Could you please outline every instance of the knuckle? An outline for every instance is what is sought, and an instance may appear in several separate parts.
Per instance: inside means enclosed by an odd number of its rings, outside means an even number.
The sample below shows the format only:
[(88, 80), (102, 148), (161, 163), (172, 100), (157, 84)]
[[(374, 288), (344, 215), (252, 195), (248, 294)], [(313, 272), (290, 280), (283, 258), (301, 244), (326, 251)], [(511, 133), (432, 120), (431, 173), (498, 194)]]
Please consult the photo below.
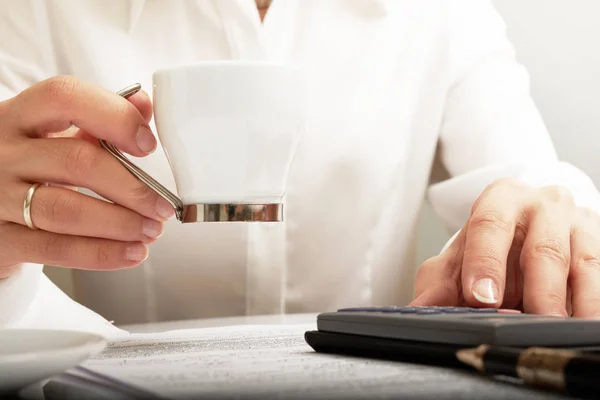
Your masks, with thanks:
[(75, 78), (71, 76), (62, 75), (49, 78), (45, 83), (45, 88), (49, 101), (62, 104), (63, 105), (67, 105), (72, 102), (79, 89), (80, 85), (79, 81)]
[(560, 241), (552, 239), (545, 239), (547, 240), (540, 241), (534, 244), (528, 254), (531, 261), (542, 259), (548, 260), (554, 263), (557, 263), (565, 267), (568, 267), (570, 258), (569, 251)]
[(131, 190), (130, 195), (134, 202), (134, 204), (140, 204), (144, 205), (149, 204), (153, 206), (156, 204), (159, 195), (147, 186), (146, 184), (136, 183), (135, 187)]
[(597, 211), (589, 207), (578, 207), (579, 214), (581, 218), (581, 222), (584, 223), (594, 222), (600, 224), (600, 216)]
[(69, 191), (63, 190), (58, 190), (51, 200), (48, 209), (48, 218), (60, 228), (67, 228), (77, 223), (80, 219), (80, 210), (76, 204), (76, 198)]
[(566, 188), (562, 186), (547, 186), (541, 189), (544, 196), (546, 200), (555, 203), (569, 203), (573, 202), (573, 198), (571, 192)]
[(466, 257), (465, 263), (468, 263), (469, 265), (476, 266), (476, 275), (484, 277), (499, 278), (499, 271), (504, 271), (506, 264), (506, 260), (501, 258), (496, 254), (491, 252), (481, 252), (481, 251), (477, 254), (469, 255), (469, 257)]
[(480, 208), (486, 208), (485, 204), (498, 202), (497, 197), (505, 198), (512, 195), (512, 192), (521, 191), (523, 185), (518, 180), (511, 178), (501, 178), (494, 181), (486, 187), (474, 203), (471, 209), (471, 214), (473, 214)]
[(551, 291), (546, 292), (548, 293), (544, 293), (544, 299), (547, 304), (551, 304), (554, 305), (557, 310), (557, 311), (565, 307), (566, 305), (566, 296), (562, 296), (562, 295), (553, 290)]
[(594, 270), (600, 272), (600, 255), (586, 255), (578, 258), (574, 264), (574, 268), (579, 271)]
[(555, 204), (549, 200), (543, 197), (538, 197), (531, 202), (526, 209), (528, 215), (542, 214), (546, 215), (551, 214), (553, 210), (552, 210), (555, 206)]
[(122, 118), (125, 119), (137, 117), (137, 110), (133, 104), (131, 102), (127, 101), (123, 101), (121, 102), (120, 102), (115, 111), (117, 116)]
[(48, 235), (42, 242), (41, 252), (44, 258), (51, 262), (59, 263), (70, 258), (71, 248), (65, 239), (59, 235)]
[(500, 212), (493, 210), (476, 210), (471, 217), (469, 223), (469, 229), (483, 229), (495, 231), (500, 231), (505, 233), (512, 234), (514, 228), (512, 223)]
[(67, 153), (64, 159), (66, 171), (70, 174), (82, 178), (88, 177), (97, 164), (98, 153), (98, 149), (91, 144), (83, 140), (74, 140), (71, 148), (67, 150)]
[(114, 115), (115, 121), (117, 121), (120, 127), (130, 136), (132, 136), (136, 134), (140, 126), (143, 121), (138, 110), (131, 102), (125, 100), (121, 100), (115, 107), (113, 115)]
[(96, 253), (96, 260), (99, 265), (104, 265), (108, 263), (112, 259), (111, 255), (113, 254), (113, 250), (109, 244), (110, 243), (103, 243), (98, 246)]
[(520, 186), (521, 184), (519, 181), (513, 178), (499, 178), (491, 183), (488, 187), (491, 189), (503, 189), (505, 190), (510, 189), (514, 189)]
[(138, 214), (132, 212), (125, 216), (120, 218), (116, 218), (113, 224), (119, 235), (124, 238), (133, 239), (138, 239), (143, 231), (143, 218)]

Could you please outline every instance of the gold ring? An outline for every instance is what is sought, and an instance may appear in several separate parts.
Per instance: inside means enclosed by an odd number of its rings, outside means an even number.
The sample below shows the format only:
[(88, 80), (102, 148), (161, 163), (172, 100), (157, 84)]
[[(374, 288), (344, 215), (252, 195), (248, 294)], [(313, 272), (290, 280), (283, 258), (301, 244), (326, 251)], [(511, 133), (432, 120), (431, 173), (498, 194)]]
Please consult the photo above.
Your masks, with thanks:
[(34, 194), (36, 190), (40, 185), (39, 183), (34, 183), (29, 189), (24, 200), (23, 206), (24, 218), (26, 224), (30, 229), (35, 230), (37, 229), (33, 223), (31, 216), (31, 209), (32, 199)]

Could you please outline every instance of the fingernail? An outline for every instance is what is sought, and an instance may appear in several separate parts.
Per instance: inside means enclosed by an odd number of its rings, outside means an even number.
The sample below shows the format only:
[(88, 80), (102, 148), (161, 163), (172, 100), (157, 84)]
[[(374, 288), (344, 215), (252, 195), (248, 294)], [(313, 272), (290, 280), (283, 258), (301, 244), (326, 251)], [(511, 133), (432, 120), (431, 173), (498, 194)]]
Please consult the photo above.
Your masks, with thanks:
[(149, 153), (155, 150), (157, 143), (155, 138), (149, 127), (146, 125), (141, 125), (137, 132), (136, 141), (138, 147), (142, 152)]
[(473, 295), (479, 302), (488, 304), (492, 304), (497, 302), (498, 296), (498, 289), (495, 283), (491, 279), (487, 278), (483, 278), (475, 282), (472, 287), (472, 291)]
[(150, 219), (145, 219), (143, 223), (143, 233), (146, 237), (153, 238), (158, 238), (163, 232), (163, 225), (161, 222)]
[(568, 317), (568, 314), (566, 310), (559, 307), (556, 308), (544, 313), (543, 314), (554, 317)]
[(548, 314), (548, 315), (552, 317), (559, 317), (564, 318), (568, 317), (567, 313), (565, 312), (554, 311)]
[(127, 247), (126, 252), (126, 260), (131, 261), (138, 262), (143, 261), (147, 258), (148, 254), (148, 250), (146, 246), (142, 244), (136, 243), (137, 244), (132, 244)]
[(173, 207), (168, 201), (161, 197), (160, 196), (157, 200), (156, 207), (156, 213), (162, 218), (166, 220), (171, 218), (171, 217), (175, 215), (175, 211)]

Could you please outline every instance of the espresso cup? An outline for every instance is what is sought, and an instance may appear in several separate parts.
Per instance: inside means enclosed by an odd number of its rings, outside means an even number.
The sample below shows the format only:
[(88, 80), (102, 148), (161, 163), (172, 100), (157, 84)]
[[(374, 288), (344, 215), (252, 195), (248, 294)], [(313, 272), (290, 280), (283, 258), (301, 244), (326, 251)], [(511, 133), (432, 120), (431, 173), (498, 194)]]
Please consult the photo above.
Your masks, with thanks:
[(283, 217), (283, 202), (288, 174), (296, 149), (304, 131), (306, 115), (305, 76), (299, 68), (264, 62), (214, 61), (157, 70), (153, 76), (154, 119), (159, 140), (164, 150), (173, 174), (177, 191), (185, 210), (182, 222), (213, 221), (281, 221)]

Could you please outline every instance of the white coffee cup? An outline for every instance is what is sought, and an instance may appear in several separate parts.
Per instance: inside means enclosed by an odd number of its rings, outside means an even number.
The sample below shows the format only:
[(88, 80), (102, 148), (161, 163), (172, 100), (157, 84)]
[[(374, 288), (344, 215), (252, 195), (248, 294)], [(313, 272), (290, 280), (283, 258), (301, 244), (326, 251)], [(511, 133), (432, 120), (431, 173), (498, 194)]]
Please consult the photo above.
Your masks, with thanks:
[(179, 197), (188, 209), (188, 221), (281, 220), (287, 178), (296, 149), (304, 131), (306, 115), (305, 76), (299, 68), (265, 62), (225, 61), (213, 61), (164, 69), (154, 72), (153, 79), (154, 117), (158, 136), (171, 167)]

